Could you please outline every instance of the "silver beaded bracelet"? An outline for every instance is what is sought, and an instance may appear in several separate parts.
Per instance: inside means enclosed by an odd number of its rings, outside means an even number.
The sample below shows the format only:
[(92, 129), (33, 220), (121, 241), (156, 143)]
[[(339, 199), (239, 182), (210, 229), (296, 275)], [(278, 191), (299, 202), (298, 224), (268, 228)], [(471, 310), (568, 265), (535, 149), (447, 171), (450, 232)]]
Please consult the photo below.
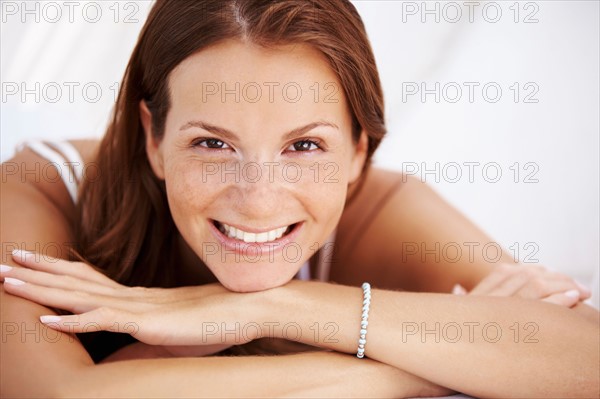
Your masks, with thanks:
[(358, 342), (357, 358), (364, 358), (364, 353), (365, 347), (368, 322), (368, 316), (370, 307), (371, 295), (371, 288), (370, 283), (366, 282), (362, 284), (363, 294), (363, 301), (361, 321), (360, 337)]

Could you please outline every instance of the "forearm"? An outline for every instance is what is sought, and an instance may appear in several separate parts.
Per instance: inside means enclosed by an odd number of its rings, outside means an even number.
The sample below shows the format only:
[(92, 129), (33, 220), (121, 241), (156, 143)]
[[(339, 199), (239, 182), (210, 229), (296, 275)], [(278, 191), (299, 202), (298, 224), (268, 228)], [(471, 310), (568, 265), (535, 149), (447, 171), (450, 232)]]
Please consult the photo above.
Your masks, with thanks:
[(286, 356), (171, 358), (119, 361), (87, 367), (62, 394), (67, 397), (299, 397), (410, 397), (444, 395), (452, 392), (401, 370), (372, 360), (359, 361), (351, 356), (333, 352), (311, 352)]
[(583, 318), (591, 323), (596, 326), (600, 325), (600, 312), (596, 309), (591, 306), (586, 304), (582, 302), (578, 302), (576, 305), (571, 308), (571, 312), (572, 311), (579, 315)]
[[(598, 396), (599, 348), (599, 328), (571, 310), (539, 301), (513, 298), (461, 296), (385, 291), (373, 289), (365, 355), (371, 358), (407, 371), (440, 385), (475, 396), (490, 397)], [(296, 336), (281, 328), (288, 323), (297, 323), (303, 332), (297, 340), (348, 353), (356, 353), (363, 291), (359, 288), (312, 282), (307, 284), (292, 282), (274, 293), (281, 311), (280, 328), (272, 328), (275, 333)], [(334, 336), (323, 334), (326, 323), (334, 323), (338, 330)], [(322, 331), (320, 335), (313, 334), (316, 327)]]
[(140, 342), (136, 342), (121, 348), (108, 356), (101, 361), (100, 364), (118, 361), (121, 361), (137, 359), (145, 359), (166, 358), (173, 357), (163, 346), (157, 345), (150, 345)]
[(219, 352), (230, 347), (230, 345), (204, 345), (182, 346), (173, 346), (149, 345), (142, 342), (136, 342), (120, 349), (103, 359), (101, 363), (138, 359), (172, 358), (175, 357), (195, 357), (208, 356)]

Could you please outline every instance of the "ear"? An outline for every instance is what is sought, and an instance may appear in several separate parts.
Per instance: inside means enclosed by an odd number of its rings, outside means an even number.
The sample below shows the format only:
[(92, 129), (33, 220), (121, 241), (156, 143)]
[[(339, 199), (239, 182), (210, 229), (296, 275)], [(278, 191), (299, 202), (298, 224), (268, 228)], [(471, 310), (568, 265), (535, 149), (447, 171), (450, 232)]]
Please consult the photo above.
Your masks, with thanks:
[(364, 165), (366, 161), (368, 149), (368, 136), (364, 130), (362, 130), (359, 138), (358, 142), (355, 147), (355, 151), (351, 163), (349, 182), (350, 184), (355, 182), (360, 176), (362, 172)]
[(160, 144), (157, 143), (152, 133), (152, 116), (144, 100), (142, 100), (139, 105), (140, 119), (145, 135), (145, 148), (148, 159), (154, 173), (159, 179), (164, 180), (164, 169), (163, 156)]

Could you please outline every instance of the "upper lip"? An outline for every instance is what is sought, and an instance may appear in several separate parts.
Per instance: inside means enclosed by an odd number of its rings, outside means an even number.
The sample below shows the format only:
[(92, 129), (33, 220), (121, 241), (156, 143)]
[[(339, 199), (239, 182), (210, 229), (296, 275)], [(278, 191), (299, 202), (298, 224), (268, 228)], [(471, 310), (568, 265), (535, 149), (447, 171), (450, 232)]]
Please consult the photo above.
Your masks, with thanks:
[(279, 225), (276, 227), (269, 228), (263, 229), (255, 228), (238, 224), (212, 219), (212, 221), (215, 221), (222, 224), (226, 224), (229, 226), (235, 227), (237, 229), (250, 233), (262, 233), (267, 232), (283, 227), (287, 227), (294, 224), (299, 222), (296, 222), (287, 224)]

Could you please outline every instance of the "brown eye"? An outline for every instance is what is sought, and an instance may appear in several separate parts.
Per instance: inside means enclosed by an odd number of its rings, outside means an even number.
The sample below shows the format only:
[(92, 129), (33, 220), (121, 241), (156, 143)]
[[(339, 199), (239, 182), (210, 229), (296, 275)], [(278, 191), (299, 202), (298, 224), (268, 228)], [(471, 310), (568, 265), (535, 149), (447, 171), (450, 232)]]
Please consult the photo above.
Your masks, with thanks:
[(294, 143), (289, 147), (288, 146), (288, 150), (301, 152), (305, 152), (315, 150), (320, 148), (317, 142), (316, 142), (312, 140), (302, 140)]
[(211, 138), (209, 139), (205, 139), (198, 141), (193, 145), (198, 146), (199, 146), (211, 149), (225, 149), (229, 147), (227, 144), (222, 141), (218, 139)]

